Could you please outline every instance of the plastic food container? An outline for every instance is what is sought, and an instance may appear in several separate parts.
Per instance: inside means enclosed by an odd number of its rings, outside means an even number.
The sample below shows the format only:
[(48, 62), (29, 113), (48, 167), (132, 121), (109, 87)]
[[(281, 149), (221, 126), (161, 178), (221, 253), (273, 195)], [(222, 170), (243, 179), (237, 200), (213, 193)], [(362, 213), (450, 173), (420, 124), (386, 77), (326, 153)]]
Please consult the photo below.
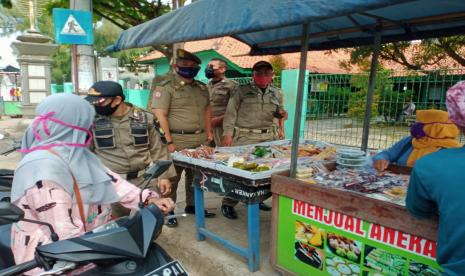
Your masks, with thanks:
[(367, 156), (365, 152), (357, 149), (342, 148), (337, 150), (336, 161), (336, 163), (340, 166), (344, 168), (351, 168), (353, 169), (362, 168), (365, 164), (367, 160)]

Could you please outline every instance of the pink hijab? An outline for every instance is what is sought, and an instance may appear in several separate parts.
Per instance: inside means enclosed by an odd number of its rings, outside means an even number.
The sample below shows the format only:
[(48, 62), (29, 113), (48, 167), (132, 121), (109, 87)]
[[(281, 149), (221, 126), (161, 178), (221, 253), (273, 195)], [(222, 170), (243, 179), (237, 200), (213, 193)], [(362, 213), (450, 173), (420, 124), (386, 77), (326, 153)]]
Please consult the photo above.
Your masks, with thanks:
[(446, 103), (449, 115), (450, 120), (463, 130), (465, 127), (465, 81), (461, 81), (456, 84), (450, 88), (447, 92), (446, 99)]

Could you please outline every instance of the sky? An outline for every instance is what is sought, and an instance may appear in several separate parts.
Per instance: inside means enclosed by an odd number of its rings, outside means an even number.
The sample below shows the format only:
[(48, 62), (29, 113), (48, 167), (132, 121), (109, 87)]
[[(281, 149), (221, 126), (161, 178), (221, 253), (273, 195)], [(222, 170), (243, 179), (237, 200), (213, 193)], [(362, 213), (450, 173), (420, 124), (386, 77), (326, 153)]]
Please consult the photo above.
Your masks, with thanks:
[(16, 67), (20, 67), (19, 66), (16, 60), (16, 56), (13, 54), (13, 50), (11, 47), (11, 42), (13, 42), (19, 34), (20, 33), (16, 33), (11, 35), (10, 36), (0, 37), (0, 57), (1, 55), (0, 63), (0, 67), (5, 67), (3, 66), (11, 65)]

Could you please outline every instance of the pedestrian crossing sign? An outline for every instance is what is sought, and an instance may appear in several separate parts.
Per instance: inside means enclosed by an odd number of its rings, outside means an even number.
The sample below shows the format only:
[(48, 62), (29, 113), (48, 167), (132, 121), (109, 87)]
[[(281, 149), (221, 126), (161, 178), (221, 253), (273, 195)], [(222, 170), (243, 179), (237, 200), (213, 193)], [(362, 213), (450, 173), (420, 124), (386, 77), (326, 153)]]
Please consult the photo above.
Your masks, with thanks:
[(57, 43), (62, 44), (80, 44), (93, 45), (92, 17), (91, 13), (87, 11), (56, 8), (53, 11), (53, 16), (55, 39)]

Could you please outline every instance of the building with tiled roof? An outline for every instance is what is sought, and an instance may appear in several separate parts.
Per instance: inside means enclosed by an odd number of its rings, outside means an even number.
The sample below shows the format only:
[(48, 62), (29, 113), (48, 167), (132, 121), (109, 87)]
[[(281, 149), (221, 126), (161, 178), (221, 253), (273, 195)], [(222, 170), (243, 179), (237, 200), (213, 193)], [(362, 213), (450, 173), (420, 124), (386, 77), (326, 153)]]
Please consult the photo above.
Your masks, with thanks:
[[(230, 37), (223, 37), (212, 39), (188, 42), (185, 43), (183, 48), (194, 53), (201, 58), (203, 67), (213, 58), (222, 58), (228, 61), (229, 68), (231, 72), (229, 77), (238, 77), (250, 74), (251, 68), (253, 64), (261, 60), (268, 60), (272, 57), (271, 55), (263, 56), (252, 56), (248, 55), (250, 48), (245, 44)], [(351, 72), (343, 69), (339, 65), (340, 61), (348, 58), (348, 54), (343, 51), (328, 53), (324, 51), (312, 51), (308, 53), (307, 68), (311, 73), (332, 73), (336, 74), (347, 73)], [(155, 71), (156, 75), (164, 75), (168, 70), (168, 61), (164, 55), (158, 51), (154, 51), (149, 54), (139, 59), (138, 63), (153, 63), (155, 67)], [(281, 54), (286, 62), (286, 69), (299, 69), (300, 53)]]
[[(230, 71), (228, 77), (239, 77), (250, 74), (250, 69), (258, 60), (268, 60), (273, 56), (252, 56), (248, 55), (250, 48), (245, 44), (237, 40), (230, 37), (223, 37), (214, 39), (186, 42), (183, 47), (189, 51), (197, 54), (202, 60), (203, 70), (207, 62), (213, 58), (222, 58), (228, 61)], [(360, 72), (358, 68), (353, 66), (350, 71), (340, 67), (340, 62), (349, 60), (349, 54), (343, 50), (329, 52), (323, 51), (309, 51), (307, 61), (307, 69), (312, 73), (320, 73), (343, 74)], [(164, 75), (168, 70), (168, 61), (159, 51), (154, 51), (149, 54), (139, 59), (139, 63), (154, 64), (156, 75)], [(444, 68), (463, 68), (459, 64), (450, 58), (444, 58), (436, 64), (426, 66), (424, 70), (432, 70)], [(299, 69), (300, 53), (281, 54), (286, 62), (286, 69)], [(392, 61), (383, 61), (383, 67), (396, 71), (403, 71), (406, 69), (401, 65)], [(414, 44), (406, 54), (406, 58), (410, 60), (414, 52), (419, 50), (417, 45)]]

